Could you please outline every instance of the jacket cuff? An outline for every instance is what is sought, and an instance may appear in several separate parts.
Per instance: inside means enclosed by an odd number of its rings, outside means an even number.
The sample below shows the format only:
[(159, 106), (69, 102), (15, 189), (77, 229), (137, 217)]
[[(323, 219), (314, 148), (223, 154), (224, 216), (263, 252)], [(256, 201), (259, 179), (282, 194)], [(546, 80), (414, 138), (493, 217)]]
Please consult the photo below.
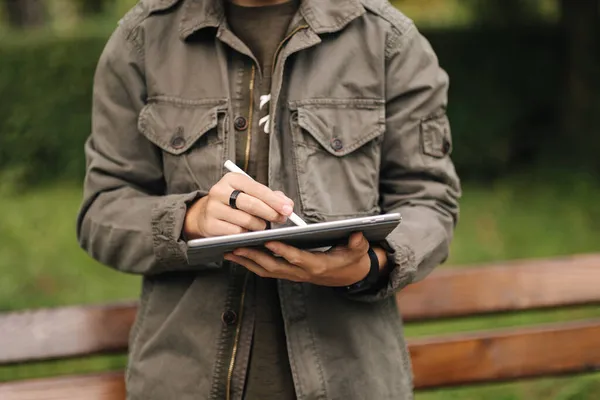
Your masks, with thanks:
[(167, 269), (175, 269), (183, 264), (187, 265), (188, 261), (187, 254), (187, 245), (182, 236), (182, 232), (186, 214), (188, 207), (204, 195), (197, 191), (189, 194), (177, 195), (171, 195), (162, 197), (157, 205), (153, 208), (151, 222), (152, 227), (153, 245), (154, 254), (158, 263)]
[(355, 294), (346, 294), (351, 299), (364, 302), (374, 302), (381, 301), (393, 296), (400, 290), (412, 282), (416, 275), (417, 268), (414, 251), (408, 246), (397, 244), (390, 237), (380, 244), (386, 251), (388, 259), (387, 266), (389, 273), (383, 278), (370, 290)]

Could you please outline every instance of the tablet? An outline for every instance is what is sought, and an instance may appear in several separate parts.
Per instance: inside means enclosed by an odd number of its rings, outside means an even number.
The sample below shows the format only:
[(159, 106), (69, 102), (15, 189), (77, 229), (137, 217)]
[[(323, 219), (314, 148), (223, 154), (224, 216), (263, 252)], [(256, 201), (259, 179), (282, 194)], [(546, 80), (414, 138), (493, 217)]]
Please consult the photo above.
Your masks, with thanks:
[(376, 242), (384, 240), (401, 221), (401, 216), (397, 213), (349, 219), (332, 222), (317, 223), (304, 226), (287, 227), (232, 235), (198, 239), (188, 241), (188, 263), (195, 264), (218, 261), (222, 259), (224, 254), (242, 247), (261, 247), (268, 241), (279, 241), (303, 249), (315, 249), (333, 246), (346, 243), (350, 235), (354, 232), (361, 231), (370, 242)]

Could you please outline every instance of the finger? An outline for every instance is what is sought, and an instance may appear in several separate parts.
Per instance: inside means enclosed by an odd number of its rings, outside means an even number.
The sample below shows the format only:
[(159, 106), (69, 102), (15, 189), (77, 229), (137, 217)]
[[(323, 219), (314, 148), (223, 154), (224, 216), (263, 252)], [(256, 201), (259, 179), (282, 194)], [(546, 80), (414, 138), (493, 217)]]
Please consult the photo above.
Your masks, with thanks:
[(258, 218), (241, 210), (235, 210), (228, 206), (217, 201), (211, 203), (209, 211), (211, 216), (217, 219), (242, 227), (249, 231), (257, 231), (266, 230), (267, 224), (265, 220)]
[(245, 193), (240, 193), (236, 204), (238, 209), (250, 214), (271, 222), (278, 222), (282, 223), (287, 220), (287, 216), (278, 212), (267, 204), (261, 200)]
[(329, 253), (345, 253), (345, 254), (366, 252), (368, 249), (369, 243), (361, 232), (354, 232), (350, 236), (346, 245), (339, 245), (332, 248)]
[(232, 224), (228, 222), (213, 218), (210, 218), (205, 224), (205, 236), (210, 237), (220, 236), (224, 236), (243, 233), (247, 232), (247, 230), (239, 226)]
[[(242, 265), (256, 274), (263, 277), (282, 279), (298, 282), (304, 282), (308, 280), (308, 275), (298, 268), (290, 265), (285, 265), (284, 262), (274, 259), (272, 264), (268, 262), (264, 264), (262, 264), (248, 257), (232, 254), (224, 257), (224, 258), (241, 265)], [(261, 253), (262, 252), (253, 250), (252, 253), (254, 252)], [(272, 257), (265, 254), (268, 257)]]
[(279, 242), (270, 242), (265, 244), (265, 246), (274, 253), (284, 258), (290, 264), (301, 268), (305, 270), (312, 270), (311, 266), (323, 264), (324, 259), (319, 259), (317, 254), (314, 254), (308, 251), (301, 250), (295, 247)]
[(292, 200), (286, 197), (282, 197), (266, 186), (259, 183), (241, 174), (234, 174), (227, 174), (227, 181), (232, 187), (260, 200), (282, 215), (289, 216), (293, 211), (294, 204)]
[(348, 240), (348, 244), (334, 247), (326, 253), (329, 257), (328, 264), (330, 268), (341, 268), (355, 263), (367, 253), (369, 248), (369, 243), (361, 232), (357, 232), (352, 234)]
[[(261, 200), (246, 193), (240, 193), (237, 198), (236, 203), (236, 207), (240, 210), (267, 221), (274, 222), (284, 222), (287, 218), (276, 210)], [(230, 194), (235, 190), (233, 186), (223, 185), (215, 185), (211, 190), (211, 196), (215, 198), (220, 203), (228, 206), (230, 210), (233, 208), (229, 207)]]
[(350, 237), (348, 243), (348, 248), (354, 251), (363, 252), (361, 251), (367, 252), (369, 244), (362, 232), (354, 232)]
[(286, 259), (277, 258), (263, 251), (252, 249), (241, 248), (234, 251), (234, 255), (250, 259), (271, 273), (281, 276), (290, 276), (299, 274), (302, 270), (296, 266), (291, 264)]
[(255, 262), (247, 258), (239, 256), (232, 254), (227, 254), (224, 258), (229, 261), (233, 262), (242, 266), (246, 268), (255, 274), (261, 277), (266, 278), (277, 278), (273, 275), (270, 272), (263, 268)]

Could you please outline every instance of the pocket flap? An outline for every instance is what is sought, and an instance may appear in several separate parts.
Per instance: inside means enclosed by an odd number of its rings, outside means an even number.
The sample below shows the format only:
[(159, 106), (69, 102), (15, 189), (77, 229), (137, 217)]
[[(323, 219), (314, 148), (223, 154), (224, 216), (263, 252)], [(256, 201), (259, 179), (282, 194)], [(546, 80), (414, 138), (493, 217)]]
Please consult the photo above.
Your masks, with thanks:
[(449, 120), (447, 116), (444, 112), (443, 114), (434, 115), (421, 121), (421, 130), (422, 152), (430, 156), (437, 158), (443, 158), (449, 155), (452, 150), (452, 145)]
[(176, 155), (182, 154), (191, 148), (196, 141), (206, 133), (218, 125), (218, 113), (227, 110), (227, 100), (212, 99), (204, 100), (189, 100), (159, 97), (150, 99), (139, 115), (138, 122), (138, 129), (146, 138), (166, 152)]
[(319, 99), (297, 102), (290, 102), (290, 110), (297, 110), (298, 125), (309, 134), (329, 153), (336, 156), (344, 156), (354, 151), (370, 141), (383, 134), (385, 127), (385, 109), (383, 101), (366, 99), (336, 100), (328, 99)]

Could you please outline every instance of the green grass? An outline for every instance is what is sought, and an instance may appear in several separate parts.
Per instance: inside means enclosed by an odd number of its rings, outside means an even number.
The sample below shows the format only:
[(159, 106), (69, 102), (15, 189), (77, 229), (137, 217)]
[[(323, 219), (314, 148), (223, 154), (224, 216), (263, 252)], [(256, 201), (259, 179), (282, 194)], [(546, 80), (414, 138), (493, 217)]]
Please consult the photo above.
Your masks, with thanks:
[(416, 400), (597, 400), (600, 392), (600, 374), (590, 374), (573, 378), (554, 378), (540, 379), (536, 381), (527, 381), (515, 383), (507, 383), (464, 388), (448, 389), (420, 393), (416, 395)]
[(90, 259), (78, 246), (75, 234), (76, 213), (80, 200), (80, 189), (73, 185), (61, 185), (15, 195), (6, 189), (0, 196), (0, 268), (2, 275), (0, 282), (0, 311), (55, 306), (82, 303), (90, 303), (125, 298), (136, 297), (139, 290), (139, 278), (121, 274), (100, 265)]
[[(94, 262), (78, 248), (75, 236), (75, 220), (81, 194), (78, 185), (63, 184), (19, 192), (7, 187), (0, 187), (0, 302), (0, 311), (108, 301), (137, 297), (140, 279), (113, 271)], [(487, 187), (480, 185), (466, 185), (460, 220), (448, 265), (456, 266), (519, 258), (556, 256), (600, 251), (600, 208), (596, 207), (600, 194), (600, 185), (588, 178), (577, 178), (547, 180), (527, 178), (501, 182)], [(600, 391), (600, 375), (590, 375), (574, 378), (546, 379), (515, 383), (471, 387), (419, 393), (416, 400), (490, 399), (505, 400), (514, 399), (593, 400)], [(548, 322), (574, 320), (600, 316), (600, 307), (589, 306), (563, 310), (540, 311), (412, 324), (407, 327), (407, 336), (419, 336), (529, 325)], [(87, 360), (79, 360), (0, 368), (0, 381), (33, 377), (121, 368), (126, 361), (122, 356), (105, 356)]]

